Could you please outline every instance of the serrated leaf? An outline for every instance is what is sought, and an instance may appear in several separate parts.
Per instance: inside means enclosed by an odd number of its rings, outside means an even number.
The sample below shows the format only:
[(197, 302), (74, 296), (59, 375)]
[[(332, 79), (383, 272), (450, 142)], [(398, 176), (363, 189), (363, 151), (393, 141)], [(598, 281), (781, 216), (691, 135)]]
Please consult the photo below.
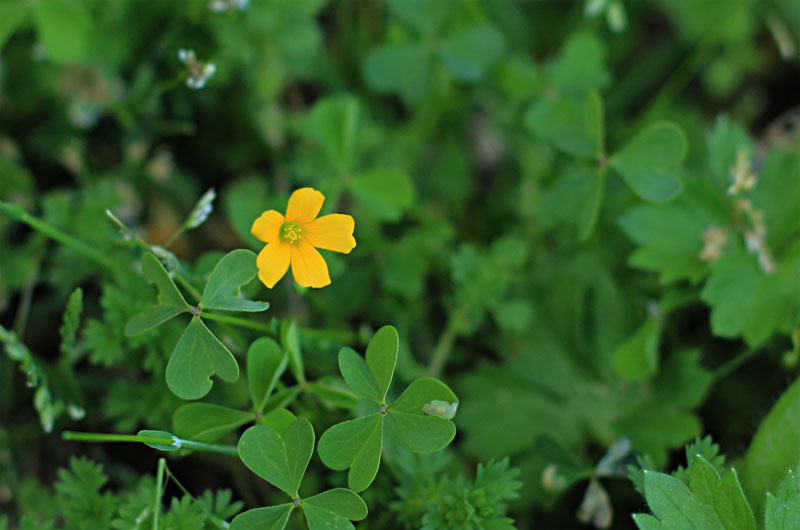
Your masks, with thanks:
[(666, 474), (649, 471), (645, 471), (645, 495), (650, 508), (658, 519), (663, 522), (666, 528), (683, 529), (689, 530), (699, 528), (706, 530), (725, 530), (722, 524), (713, 508), (697, 500), (686, 485), (681, 481)]
[(414, 202), (414, 191), (413, 182), (406, 173), (396, 169), (375, 169), (353, 176), (349, 181), (350, 188), (354, 195), (370, 210), (384, 220), (392, 222), (399, 220), (406, 209)]
[(230, 530), (281, 530), (285, 527), (294, 508), (293, 502), (280, 505), (251, 509), (236, 516), (231, 522)]
[(445, 66), (455, 78), (468, 83), (474, 83), (482, 79), (491, 65), (502, 55), (505, 48), (505, 42), (501, 33), (491, 26), (484, 24), (467, 28), (445, 38), (442, 43), (440, 51), (442, 60)]
[(793, 469), (789, 469), (785, 477), (778, 487), (775, 494), (767, 493), (766, 507), (765, 512), (765, 530), (800, 530), (800, 477)]
[(167, 365), (166, 374), (167, 385), (174, 394), (183, 399), (197, 399), (206, 395), (213, 385), (210, 377), (215, 374), (224, 381), (230, 383), (235, 382), (239, 376), (239, 367), (232, 353), (213, 335), (200, 318), (194, 316), (177, 344)]
[(638, 381), (651, 376), (657, 372), (659, 359), (658, 359), (661, 331), (661, 322), (659, 317), (654, 316), (648, 318), (642, 326), (638, 329), (612, 352), (612, 366), (616, 374), (625, 379), (633, 381)]
[(303, 499), (302, 508), (310, 530), (354, 530), (351, 520), (359, 521), (365, 518), (368, 512), (367, 507), (362, 498), (352, 491), (342, 488), (337, 488)]
[(293, 499), (298, 498), (298, 489), (313, 452), (314, 432), (311, 423), (306, 419), (298, 419), (291, 423), (283, 436), (271, 427), (260, 425), (251, 427), (244, 432), (238, 443), (239, 456), (246, 466), (262, 478), (283, 491)]
[(387, 422), (397, 436), (401, 444), (408, 450), (418, 453), (426, 453), (440, 450), (448, 445), (456, 435), (456, 425), (450, 420), (434, 416), (425, 416), (424, 407), (434, 401), (443, 401), (449, 403), (458, 403), (458, 398), (443, 382), (427, 377), (423, 377), (412, 382), (403, 393), (387, 410)]
[(334, 470), (342, 470), (350, 468), (348, 475), (348, 487), (357, 492), (365, 490), (373, 481), (377, 473), (380, 463), (383, 432), (383, 415), (379, 414), (372, 415), (343, 422), (333, 426), (323, 433), (318, 444), (318, 453), (324, 464)]
[[(173, 439), (173, 434), (165, 431), (153, 430), (140, 430), (136, 435), (158, 438)], [(143, 442), (149, 447), (163, 451), (170, 452), (178, 451), (181, 447), (178, 445)]]
[(631, 189), (642, 198), (651, 202), (665, 202), (677, 196), (683, 190), (683, 184), (678, 171), (687, 151), (687, 141), (682, 130), (670, 122), (659, 122), (645, 128), (610, 158), (610, 164), (622, 177)]
[(253, 342), (248, 350), (247, 359), (247, 373), (251, 397), (256, 413), (261, 413), (275, 386), (288, 365), (288, 355), (273, 339), (266, 337), (262, 337)]
[(251, 412), (247, 412), (218, 405), (205, 403), (191, 403), (178, 407), (173, 416), (173, 429), (182, 438), (206, 442), (214, 442), (226, 434), (249, 422), (254, 421), (254, 416)]
[(76, 337), (77, 331), (80, 326), (80, 318), (83, 307), (83, 291), (79, 286), (71, 294), (68, 300), (59, 331), (61, 338), (60, 350), (69, 360), (73, 360), (75, 355)]
[(280, 331), (280, 338), (282, 347), (288, 354), (289, 362), (289, 366), (296, 380), (301, 383), (305, 382), (305, 376), (302, 353), (300, 338), (297, 322), (294, 320), (285, 320), (281, 322)]
[(217, 264), (211, 273), (202, 295), (200, 304), (203, 309), (212, 309), (228, 311), (236, 311), (257, 312), (266, 310), (269, 306), (269, 302), (261, 302), (244, 299), (241, 294), (241, 288), (254, 279), (258, 272), (256, 264), (256, 254), (246, 249), (237, 249), (225, 255)]
[(37, 0), (33, 5), (33, 11), (34, 21), (37, 27), (39, 39), (53, 61), (59, 63), (66, 63), (80, 61), (86, 58), (90, 49), (89, 40), (92, 21), (82, 2), (70, 0)]
[(128, 322), (124, 331), (126, 336), (132, 336), (146, 331), (167, 321), (181, 313), (190, 311), (190, 307), (172, 280), (164, 267), (155, 255), (148, 252), (143, 255), (142, 262), (143, 273), (148, 282), (154, 285), (158, 291), (157, 300), (158, 304), (150, 308), (148, 312), (137, 315)]
[(359, 102), (357, 98), (350, 96), (337, 96), (318, 100), (311, 111), (311, 130), (317, 141), (323, 148), (332, 167), (340, 174), (347, 174), (352, 170), (355, 148), (356, 131), (359, 119)]

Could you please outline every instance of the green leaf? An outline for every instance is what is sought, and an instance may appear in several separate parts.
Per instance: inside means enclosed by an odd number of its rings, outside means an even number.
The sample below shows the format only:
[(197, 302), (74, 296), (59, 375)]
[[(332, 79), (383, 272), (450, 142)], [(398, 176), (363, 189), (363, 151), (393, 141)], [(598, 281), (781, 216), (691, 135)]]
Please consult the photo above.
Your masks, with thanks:
[(368, 512), (367, 507), (362, 498), (352, 491), (342, 488), (337, 488), (303, 499), (302, 508), (310, 530), (348, 530), (355, 529), (350, 520), (358, 521), (365, 518)]
[(692, 493), (697, 500), (713, 507), (726, 530), (756, 530), (756, 523), (751, 509), (745, 498), (737, 477), (735, 470), (729, 470), (721, 480), (716, 468), (701, 456), (697, 456), (692, 461), (689, 472), (689, 486)]
[(190, 307), (177, 288), (164, 267), (155, 255), (148, 252), (143, 255), (142, 260), (143, 273), (148, 282), (156, 286), (158, 293), (157, 300), (158, 304), (151, 308), (148, 312), (133, 317), (127, 324), (124, 331), (126, 336), (132, 336), (146, 331), (167, 321), (181, 313), (190, 311)]
[(352, 177), (349, 182), (350, 189), (357, 198), (368, 208), (382, 219), (391, 222), (399, 220), (406, 209), (414, 202), (414, 190), (413, 183), (406, 173), (395, 169), (375, 169)]
[(674, 124), (667, 122), (658, 122), (644, 129), (610, 159), (610, 165), (617, 171), (636, 194), (649, 202), (665, 202), (677, 196), (684, 189), (679, 173), (679, 168), (687, 152), (687, 141), (683, 132)]
[(383, 432), (383, 415), (378, 413), (364, 417), (336, 424), (323, 433), (318, 444), (318, 453), (324, 464), (334, 470), (342, 470), (350, 468), (348, 475), (348, 487), (357, 492), (365, 490), (372, 482), (376, 475), (380, 464)]
[(260, 418), (257, 423), (260, 425), (264, 425), (273, 428), (279, 435), (283, 437), (290, 426), (297, 418), (291, 411), (283, 408), (278, 408), (271, 411)]
[(490, 66), (496, 62), (502, 55), (505, 48), (505, 44), (502, 34), (492, 27), (484, 24), (480, 24), (463, 30), (444, 39), (442, 43), (440, 51), (443, 63), (455, 78), (465, 82), (472, 83), (480, 81), (485, 75)]
[(572, 34), (566, 41), (557, 59), (550, 67), (550, 79), (555, 89), (562, 94), (575, 97), (582, 97), (591, 90), (601, 90), (607, 86), (610, 80), (610, 75), (605, 66), (607, 52), (604, 43), (591, 33), (580, 31)]
[(775, 274), (766, 274), (761, 270), (756, 257), (749, 254), (738, 240), (728, 242), (723, 250), (722, 256), (711, 263), (711, 275), (701, 293), (701, 299), (711, 306), (711, 327), (714, 335), (732, 338), (740, 335), (752, 346), (760, 345), (776, 331), (790, 327), (797, 309), (797, 279), (800, 272), (800, 256), (797, 248), (787, 254), (785, 261), (778, 261)]
[(394, 15), (413, 27), (422, 32), (433, 32), (440, 28), (448, 18), (453, 10), (453, 3), (439, 0), (389, 0), (388, 4)]
[(373, 335), (368, 344), (366, 352), (366, 362), (377, 383), (381, 398), (380, 402), (383, 402), (393, 377), (396, 365), (399, 348), (399, 337), (396, 329), (393, 326), (387, 325), (382, 327)]
[(253, 413), (234, 409), (218, 405), (205, 403), (191, 403), (178, 407), (173, 416), (173, 430), (182, 438), (206, 442), (214, 442), (226, 434), (255, 419)]
[(59, 63), (67, 63), (80, 61), (87, 58), (89, 50), (89, 39), (92, 26), (92, 21), (82, 2), (70, 0), (37, 0), (33, 5), (34, 20), (38, 30), (39, 39), (53, 61)]
[(577, 99), (558, 96), (540, 98), (532, 104), (523, 117), (523, 123), (530, 132), (548, 139), (559, 149), (568, 154), (596, 159), (604, 152), (603, 110), (602, 101), (596, 93), (591, 93), (582, 99)]
[(301, 383), (305, 383), (305, 376), (300, 338), (296, 320), (282, 320), (280, 328), (280, 338), (283, 349), (288, 353), (289, 362), (289, 366), (296, 380)]
[(347, 174), (351, 172), (355, 153), (355, 143), (359, 117), (359, 101), (353, 96), (336, 96), (322, 99), (316, 102), (311, 112), (311, 130), (317, 141), (323, 148), (331, 165), (340, 174)]
[(251, 509), (236, 516), (231, 522), (230, 530), (281, 530), (285, 527), (294, 508), (293, 502), (280, 505)]
[(78, 286), (70, 295), (63, 317), (63, 323), (59, 330), (61, 337), (60, 351), (71, 361), (76, 357), (76, 347), (77, 341), (76, 336), (80, 323), (80, 317), (83, 307), (83, 290)]
[(374, 402), (379, 403), (383, 402), (383, 396), (374, 377), (367, 364), (360, 355), (350, 348), (345, 347), (340, 350), (338, 358), (339, 367), (344, 379), (357, 395)]
[(605, 195), (606, 181), (606, 168), (599, 168), (594, 175), (590, 176), (590, 186), (586, 201), (583, 205), (578, 219), (577, 232), (580, 241), (586, 241), (590, 238), (599, 219)]
[(416, 453), (427, 453), (440, 450), (447, 446), (453, 439), (456, 433), (456, 428), (454, 423), (448, 419), (435, 416), (427, 416), (424, 412), (425, 407), (435, 401), (443, 401), (447, 403), (458, 403), (458, 399), (452, 391), (442, 382), (428, 377), (423, 377), (412, 382), (396, 401), (387, 410), (387, 422), (397, 436), (401, 444), (407, 449)]
[(167, 365), (166, 376), (167, 385), (174, 394), (183, 399), (197, 399), (206, 395), (210, 390), (213, 384), (210, 378), (215, 374), (224, 381), (231, 383), (236, 381), (239, 376), (239, 370), (237, 362), (231, 352), (213, 335), (199, 317), (193, 317), (177, 344)]
[(8, 39), (20, 25), (24, 20), (25, 16), (28, 12), (28, 3), (24, 0), (6, 0), (0, 7), (0, 52)]
[(612, 354), (612, 366), (617, 375), (627, 380), (636, 381), (645, 379), (655, 374), (658, 370), (660, 337), (661, 337), (661, 319), (656, 316), (648, 318), (641, 327), (616, 348)]
[(430, 54), (425, 46), (414, 44), (404, 45), (389, 44), (372, 51), (366, 58), (362, 66), (363, 75), (368, 86), (379, 93), (388, 94), (397, 94), (407, 103), (416, 103), (422, 100), (428, 93), (430, 82)]
[(654, 515), (663, 522), (666, 528), (683, 529), (689, 530), (699, 528), (706, 530), (725, 530), (714, 509), (710, 506), (701, 502), (693, 496), (688, 487), (680, 480), (665, 474), (645, 470), (645, 494), (648, 504)]
[(262, 478), (283, 491), (293, 499), (298, 498), (298, 489), (313, 452), (314, 432), (311, 423), (306, 419), (298, 419), (291, 423), (283, 436), (271, 427), (260, 425), (251, 427), (244, 432), (238, 443), (239, 456), (246, 466)]
[(767, 495), (765, 515), (765, 530), (800, 530), (800, 475), (796, 474), (795, 469), (789, 469), (784, 479), (778, 487), (775, 495), (768, 492)]
[(786, 477), (786, 470), (800, 462), (800, 379), (796, 379), (784, 392), (760, 424), (745, 454), (741, 467), (742, 478), (745, 489), (756, 513), (763, 511), (765, 491), (775, 491)]
[(269, 306), (269, 302), (260, 302), (244, 299), (241, 294), (241, 288), (255, 278), (258, 272), (256, 264), (256, 253), (246, 249), (237, 249), (225, 255), (217, 264), (211, 273), (201, 297), (200, 305), (205, 309), (214, 309), (228, 311), (237, 311), (256, 312), (266, 310)]
[(288, 365), (288, 355), (272, 338), (262, 337), (252, 343), (247, 353), (247, 368), (248, 382), (252, 399), (256, 413), (261, 413), (275, 386)]
[[(158, 438), (172, 439), (174, 438), (173, 434), (165, 431), (153, 430), (140, 430), (136, 435)], [(163, 451), (172, 452), (180, 450), (180, 445), (164, 444), (144, 442), (148, 446)]]

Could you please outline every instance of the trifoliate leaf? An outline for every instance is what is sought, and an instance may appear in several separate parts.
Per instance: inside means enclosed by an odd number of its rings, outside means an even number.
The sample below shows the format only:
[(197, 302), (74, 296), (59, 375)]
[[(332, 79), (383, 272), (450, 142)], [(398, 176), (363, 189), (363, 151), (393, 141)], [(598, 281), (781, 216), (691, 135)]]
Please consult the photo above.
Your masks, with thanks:
[(148, 252), (143, 255), (142, 260), (143, 273), (148, 282), (156, 286), (158, 293), (157, 299), (158, 303), (147, 312), (136, 316), (129, 321), (125, 327), (125, 336), (133, 336), (148, 330), (167, 321), (181, 313), (190, 311), (189, 306), (163, 266), (156, 256)]
[(244, 299), (241, 294), (241, 288), (254, 279), (257, 274), (256, 255), (252, 251), (244, 249), (237, 249), (225, 255), (218, 263), (212, 271), (201, 297), (200, 305), (205, 309), (214, 309), (228, 311), (238, 311), (257, 312), (266, 310), (269, 306), (269, 302), (260, 302)]
[(197, 399), (206, 395), (210, 390), (213, 384), (210, 378), (215, 374), (224, 381), (231, 383), (236, 381), (239, 376), (239, 369), (236, 360), (232, 354), (218, 338), (212, 334), (200, 318), (194, 317), (184, 332), (177, 344), (167, 365), (166, 374), (167, 385), (174, 394), (183, 399)]
[(406, 209), (414, 202), (414, 189), (413, 182), (406, 173), (395, 169), (375, 169), (353, 176), (349, 181), (349, 186), (354, 195), (370, 210), (384, 220), (392, 222), (399, 220)]
[(318, 444), (318, 453), (324, 464), (334, 470), (342, 470), (350, 468), (348, 475), (348, 487), (357, 492), (365, 490), (372, 482), (376, 475), (380, 464), (383, 435), (383, 414), (374, 414), (369, 416), (347, 421), (334, 425), (323, 433)]
[(585, 32), (574, 32), (566, 41), (558, 57), (550, 67), (549, 77), (557, 91), (570, 96), (581, 97), (591, 90), (601, 90), (606, 87), (610, 80), (610, 75), (606, 67), (606, 51), (604, 43), (591, 33)]
[(281, 530), (285, 527), (294, 508), (293, 502), (275, 506), (252, 509), (240, 514), (235, 517), (231, 523), (231, 530)]
[[(367, 55), (362, 67), (363, 75), (368, 86), (380, 93), (389, 94), (398, 94), (405, 101), (412, 104), (421, 101), (428, 93), (430, 82), (430, 53), (425, 46), (418, 44), (388, 44), (374, 50)], [(449, 2), (436, 2), (444, 5)]]
[(238, 443), (239, 456), (246, 466), (262, 478), (283, 491), (293, 499), (298, 498), (298, 489), (313, 452), (314, 438), (313, 427), (307, 419), (297, 419), (290, 425), (283, 436), (270, 427), (259, 425), (251, 427), (244, 432)]
[(359, 495), (348, 489), (337, 488), (303, 499), (302, 508), (310, 530), (328, 530), (333, 529), (350, 530), (355, 529), (350, 520), (359, 521), (365, 518), (368, 512), (366, 505)]
[(650, 202), (665, 202), (677, 196), (684, 187), (679, 172), (679, 168), (687, 152), (687, 141), (683, 132), (674, 124), (667, 122), (660, 122), (645, 128), (610, 158), (610, 165), (617, 171), (636, 194)]
[(503, 53), (505, 46), (503, 35), (490, 25), (482, 24), (467, 28), (447, 37), (443, 40), (440, 53), (444, 65), (456, 79), (469, 83), (479, 82), (485, 75), (488, 70), (500, 57)]

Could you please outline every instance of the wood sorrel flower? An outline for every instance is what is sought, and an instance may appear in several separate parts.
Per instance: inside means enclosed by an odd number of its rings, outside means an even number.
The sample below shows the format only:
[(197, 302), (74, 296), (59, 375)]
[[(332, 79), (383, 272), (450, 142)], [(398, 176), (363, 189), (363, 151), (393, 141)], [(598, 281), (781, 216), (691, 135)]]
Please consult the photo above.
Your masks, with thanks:
[(290, 265), (295, 281), (301, 286), (318, 288), (331, 284), (327, 266), (322, 256), (316, 249), (318, 248), (347, 254), (357, 245), (353, 236), (354, 220), (350, 215), (332, 214), (316, 218), (325, 199), (321, 192), (308, 187), (295, 190), (289, 198), (285, 216), (275, 210), (264, 211), (254, 222), (250, 231), (255, 237), (267, 244), (257, 257), (258, 277), (269, 289), (284, 276)]

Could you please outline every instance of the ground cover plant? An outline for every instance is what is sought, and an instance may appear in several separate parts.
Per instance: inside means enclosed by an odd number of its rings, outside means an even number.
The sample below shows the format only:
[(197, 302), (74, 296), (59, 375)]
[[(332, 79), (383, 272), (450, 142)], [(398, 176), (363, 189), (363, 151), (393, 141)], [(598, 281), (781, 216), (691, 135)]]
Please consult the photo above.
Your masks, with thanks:
[(0, 529), (545, 529), (592, 528), (771, 530), (798, 528), (800, 517), (800, 133), (800, 8), (795, 0), (595, 0), (560, 2), (488, 0), (1, 0), (0, 25)]

